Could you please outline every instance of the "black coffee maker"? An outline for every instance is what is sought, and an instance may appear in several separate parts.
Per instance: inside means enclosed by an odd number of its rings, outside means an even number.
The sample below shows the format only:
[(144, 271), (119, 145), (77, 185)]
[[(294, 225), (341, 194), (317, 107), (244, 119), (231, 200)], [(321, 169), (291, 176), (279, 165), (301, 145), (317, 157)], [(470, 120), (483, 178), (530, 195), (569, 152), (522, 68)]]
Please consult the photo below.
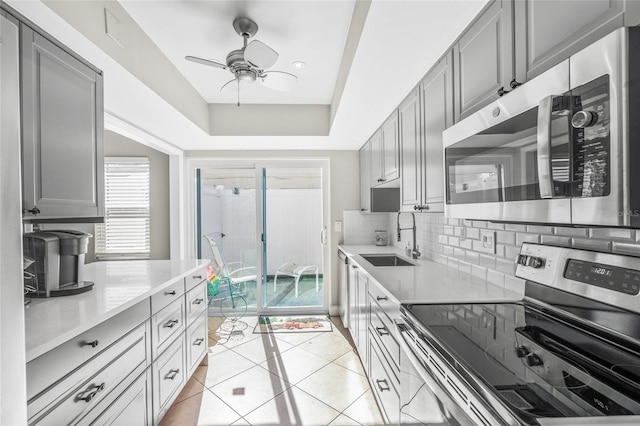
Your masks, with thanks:
[(86, 292), (93, 288), (93, 282), (83, 280), (84, 266), (84, 260), (88, 247), (88, 242), (92, 235), (84, 232), (67, 230), (55, 230), (26, 233), (23, 237), (23, 248), (24, 256), (35, 261), (25, 269), (25, 277), (32, 277), (27, 283), (36, 290), (29, 293), (29, 297), (51, 297), (71, 295)]

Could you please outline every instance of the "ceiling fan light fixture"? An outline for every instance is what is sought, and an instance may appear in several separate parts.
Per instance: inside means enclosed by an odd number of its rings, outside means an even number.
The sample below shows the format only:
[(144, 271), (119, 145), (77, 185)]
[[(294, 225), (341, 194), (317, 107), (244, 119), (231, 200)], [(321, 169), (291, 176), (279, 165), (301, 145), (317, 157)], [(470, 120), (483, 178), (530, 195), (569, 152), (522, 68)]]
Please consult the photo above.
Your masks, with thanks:
[(306, 63), (302, 61), (294, 61), (292, 64), (293, 67), (297, 69), (301, 69), (305, 67), (306, 65)]

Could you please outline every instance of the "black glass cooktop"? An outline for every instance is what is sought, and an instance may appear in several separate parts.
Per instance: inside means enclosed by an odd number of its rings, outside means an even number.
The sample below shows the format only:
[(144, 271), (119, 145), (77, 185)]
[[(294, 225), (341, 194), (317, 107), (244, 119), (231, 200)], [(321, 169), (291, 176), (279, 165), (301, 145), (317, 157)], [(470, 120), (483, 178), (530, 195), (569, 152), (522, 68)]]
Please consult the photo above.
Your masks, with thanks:
[[(496, 398), (524, 423), (537, 425), (536, 417), (564, 417), (594, 415), (625, 415), (640, 414), (640, 347), (631, 339), (627, 339), (618, 332), (606, 333), (599, 327), (589, 327), (570, 315), (565, 317), (550, 314), (546, 308), (534, 304), (523, 303), (419, 305), (402, 305), (402, 311), (414, 327), (431, 346), (452, 368), (471, 380), (476, 380), (494, 393)], [(613, 321), (611, 309), (600, 311), (592, 307), (581, 314)], [(621, 324), (625, 329), (638, 327), (637, 317), (634, 313), (635, 324)], [(620, 312), (624, 321), (629, 322), (628, 313)]]

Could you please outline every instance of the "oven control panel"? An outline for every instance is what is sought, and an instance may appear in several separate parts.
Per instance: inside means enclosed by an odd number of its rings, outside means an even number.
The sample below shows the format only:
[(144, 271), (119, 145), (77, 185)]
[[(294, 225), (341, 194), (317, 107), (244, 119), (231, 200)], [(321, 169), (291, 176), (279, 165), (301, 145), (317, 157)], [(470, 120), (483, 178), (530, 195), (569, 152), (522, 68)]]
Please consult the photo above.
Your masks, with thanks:
[(640, 271), (631, 269), (575, 259), (568, 259), (563, 276), (565, 278), (623, 293), (637, 296), (640, 292)]

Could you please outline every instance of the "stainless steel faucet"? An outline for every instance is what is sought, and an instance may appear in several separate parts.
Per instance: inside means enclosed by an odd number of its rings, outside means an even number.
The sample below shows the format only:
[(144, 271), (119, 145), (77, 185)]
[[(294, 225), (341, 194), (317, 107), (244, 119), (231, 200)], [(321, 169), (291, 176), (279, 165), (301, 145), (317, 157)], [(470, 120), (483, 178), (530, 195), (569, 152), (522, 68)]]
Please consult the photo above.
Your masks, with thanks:
[(412, 228), (400, 228), (400, 216), (402, 212), (398, 212), (397, 219), (397, 241), (400, 242), (401, 240), (401, 231), (404, 230), (412, 229), (413, 235), (413, 247), (411, 253), (411, 257), (414, 259), (418, 259), (421, 255), (419, 248), (416, 244), (416, 231), (415, 216), (413, 212), (410, 212), (412, 219), (412, 224), (413, 222)]

